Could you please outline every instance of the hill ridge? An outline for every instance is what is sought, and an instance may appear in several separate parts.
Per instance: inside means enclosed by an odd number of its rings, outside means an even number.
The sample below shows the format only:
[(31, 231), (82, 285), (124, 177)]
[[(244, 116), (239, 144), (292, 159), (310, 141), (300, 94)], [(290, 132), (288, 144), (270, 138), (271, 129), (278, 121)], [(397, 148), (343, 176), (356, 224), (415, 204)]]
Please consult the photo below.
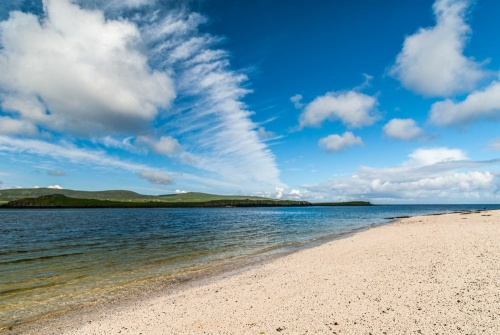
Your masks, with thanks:
[(0, 190), (0, 202), (7, 202), (27, 198), (34, 198), (47, 195), (59, 194), (78, 199), (91, 199), (117, 201), (151, 201), (174, 202), (201, 202), (215, 200), (273, 200), (268, 198), (252, 196), (230, 195), (220, 195), (198, 192), (189, 192), (177, 194), (155, 195), (146, 195), (127, 190), (113, 190), (91, 191), (85, 191), (66, 189), (40, 188), (25, 188), (21, 189), (14, 189)]

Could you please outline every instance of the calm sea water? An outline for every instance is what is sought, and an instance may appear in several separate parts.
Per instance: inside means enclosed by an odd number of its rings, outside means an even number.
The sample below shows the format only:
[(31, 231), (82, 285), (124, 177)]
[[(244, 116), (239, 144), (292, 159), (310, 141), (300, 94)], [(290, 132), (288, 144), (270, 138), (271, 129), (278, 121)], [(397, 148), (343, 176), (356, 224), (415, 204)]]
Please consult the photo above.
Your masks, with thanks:
[(230, 262), (238, 263), (253, 257), (301, 247), (312, 243), (374, 225), (388, 223), (387, 217), (449, 212), (461, 210), (498, 209), (499, 205), (440, 205), (420, 206), (260, 208), (161, 209), (80, 209), (36, 210), (0, 210), (0, 328), (106, 297), (118, 292), (145, 287), (153, 281), (167, 283), (183, 280)]

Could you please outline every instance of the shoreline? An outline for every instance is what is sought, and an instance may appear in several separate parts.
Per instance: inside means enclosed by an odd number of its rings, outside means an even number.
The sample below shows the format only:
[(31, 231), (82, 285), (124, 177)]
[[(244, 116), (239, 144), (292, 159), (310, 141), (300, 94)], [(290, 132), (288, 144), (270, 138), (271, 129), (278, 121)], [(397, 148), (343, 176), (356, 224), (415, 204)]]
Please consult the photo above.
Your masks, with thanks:
[[(392, 228), (407, 225), (407, 221), (420, 222), (433, 221), (452, 216), (457, 218), (465, 215), (469, 218), (475, 216), (486, 218), (488, 214), (483, 215), (482, 213), (493, 213), (498, 219), (500, 211), (492, 211), (465, 212), (398, 219), (399, 220), (374, 227), (367, 227), (358, 232), (348, 233), (333, 240), (325, 241), (309, 247), (301, 248), (297, 251), (291, 251), (285, 255), (274, 257), (245, 266), (227, 271), (223, 271), (211, 276), (203, 276), (174, 287), (165, 288), (149, 294), (144, 294), (117, 301), (112, 304), (97, 304), (88, 308), (78, 309), (54, 318), (53, 317), (31, 324), (16, 326), (6, 334), (20, 334), (36, 332), (37, 334), (78, 333), (78, 327), (85, 329), (92, 328), (89, 323), (79, 317), (75, 320), (76, 316), (84, 315), (88, 319), (107, 319), (102, 315), (108, 312), (119, 316), (128, 311), (138, 309), (144, 312), (144, 304), (157, 304), (159, 299), (166, 301), (198, 291), (203, 291), (208, 287), (224, 285), (228, 282), (233, 282), (246, 277), (253, 273), (265, 271), (269, 268), (274, 268), (290, 261), (292, 259), (304, 254), (315, 254), (326, 248), (341, 244), (345, 244), (351, 239), (357, 240), (382, 228)], [(290, 328), (284, 328), (285, 333), (294, 333)], [(195, 300), (190, 302), (197, 305), (199, 302)], [(172, 306), (161, 305), (167, 309)], [(238, 330), (244, 333), (246, 328)], [(161, 334), (153, 329), (154, 334)], [(229, 331), (221, 333), (233, 334)], [(58, 331), (50, 330), (55, 327)], [(90, 331), (81, 333), (94, 333)], [(147, 330), (144, 334), (150, 334)], [(209, 333), (220, 333), (214, 331)], [(238, 288), (233, 287), (233, 291)]]
[[(74, 320), (82, 314), (89, 316), (99, 316), (103, 310), (111, 309), (115, 310), (123, 307), (135, 305), (139, 301), (152, 299), (162, 296), (167, 296), (180, 293), (184, 291), (206, 285), (256, 269), (303, 250), (313, 249), (327, 243), (350, 237), (373, 228), (394, 223), (388, 217), (384, 223), (374, 223), (368, 226), (359, 228), (353, 228), (345, 232), (331, 234), (307, 241), (274, 247), (254, 253), (216, 261), (206, 267), (184, 272), (177, 276), (167, 276), (157, 279), (145, 279), (139, 284), (130, 283), (112, 290), (113, 295), (100, 297), (96, 299), (79, 303), (70, 307), (27, 318), (21, 322), (17, 320), (5, 326), (0, 326), (0, 331), (6, 331), (8, 335), (24, 334), (34, 332), (41, 335), (46, 333), (39, 333), (40, 329), (47, 329), (55, 325), (70, 323), (72, 328), (77, 325)], [(79, 325), (85, 325), (82, 321)], [(57, 334), (50, 332), (46, 334)]]

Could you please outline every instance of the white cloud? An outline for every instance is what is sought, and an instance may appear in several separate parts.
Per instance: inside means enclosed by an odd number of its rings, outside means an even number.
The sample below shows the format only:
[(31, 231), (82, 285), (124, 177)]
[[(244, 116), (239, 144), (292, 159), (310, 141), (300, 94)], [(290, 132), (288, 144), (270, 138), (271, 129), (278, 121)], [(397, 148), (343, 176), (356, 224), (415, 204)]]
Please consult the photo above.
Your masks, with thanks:
[(283, 197), (284, 193), (284, 188), (276, 187), (275, 190), (275, 198), (280, 199)]
[(496, 121), (500, 120), (500, 82), (495, 81), (483, 90), (473, 92), (460, 102), (455, 102), (449, 99), (432, 104), (429, 118), (430, 122), (436, 125), (441, 126), (464, 125), (474, 121), (483, 119)]
[(184, 190), (175, 190), (175, 194), (184, 194), (188, 192)]
[(292, 189), (289, 194), (290, 196), (291, 197), (297, 199), (301, 199), (303, 196), (300, 190)]
[(290, 98), (290, 101), (295, 105), (293, 106), (297, 109), (300, 109), (305, 105), (301, 102), (303, 98), (304, 97), (300, 94), (296, 94)]
[(59, 185), (49, 185), (51, 186), (47, 186), (47, 188), (52, 189), (58, 189), (60, 190), (64, 188)]
[(158, 171), (153, 170), (149, 170), (147, 171), (143, 171), (138, 173), (138, 176), (143, 179), (147, 180), (153, 184), (162, 185), (170, 185), (175, 183), (175, 182), (168, 174)]
[(377, 120), (377, 116), (373, 114), (378, 103), (376, 98), (354, 91), (348, 91), (346, 92), (331, 92), (318, 97), (306, 106), (299, 119), (299, 127), (302, 128), (308, 126), (319, 126), (323, 121), (328, 120), (332, 121), (339, 120), (346, 125), (350, 127), (359, 127), (373, 124)]
[(400, 119), (396, 118), (389, 121), (383, 128), (384, 133), (388, 136), (395, 139), (404, 140), (410, 140), (419, 137), (422, 133), (422, 129), (417, 126), (415, 120), (411, 119)]
[(273, 197), (277, 199), (284, 200), (301, 200), (303, 197), (302, 191), (295, 189), (290, 190), (292, 191), (288, 191), (284, 188), (276, 187), (275, 190), (274, 194), (264, 193), (260, 193), (260, 196), (267, 197)]
[(42, 124), (47, 121), (47, 114), (45, 106), (43, 105), (37, 97), (26, 95), (18, 95), (10, 96), (5, 94), (0, 96), (2, 103), (2, 108), (7, 112), (14, 112), (18, 113), (25, 119), (24, 122), (30, 122)]
[(319, 145), (325, 150), (329, 152), (337, 152), (356, 145), (363, 145), (363, 142), (361, 138), (352, 134), (354, 133), (347, 131), (343, 135), (333, 134), (319, 140)]
[(107, 132), (132, 132), (142, 128), (156, 117), (159, 108), (169, 106), (175, 96), (173, 81), (165, 72), (154, 71), (150, 69), (146, 55), (142, 53), (141, 36), (136, 26), (124, 20), (106, 20), (102, 12), (82, 9), (68, 0), (46, 0), (44, 4), (45, 17), (41, 21), (36, 15), (12, 11), (8, 20), (0, 23), (1, 42), (0, 61), (0, 87), (2, 91), (3, 107), (19, 115), (21, 119), (33, 122), (48, 129), (64, 132), (70, 130), (82, 136)]
[[(464, 173), (455, 172), (440, 176), (435, 176), (412, 181), (404, 181), (394, 182), (378, 179), (373, 180), (370, 185), (373, 192), (381, 194), (401, 194), (405, 197), (413, 197), (420, 195), (420, 197), (425, 197), (430, 194), (434, 194), (441, 197), (445, 196), (456, 197), (456, 192), (464, 192), (479, 191), (492, 186), (493, 176), (489, 171), (484, 172), (478, 171)], [(414, 195), (411, 194), (415, 191)]]
[(466, 12), (470, 3), (468, 0), (436, 0), (433, 6), (434, 13), (436, 17), (436, 26), (428, 28), (421, 29), (416, 33), (407, 37), (404, 42), (402, 50), (398, 56), (391, 72), (408, 89), (426, 96), (449, 96), (456, 93), (467, 92), (475, 88), (476, 83), (485, 75), (480, 65), (473, 60), (464, 56), (463, 52), (470, 33), (470, 28), (465, 21)]
[(463, 161), (469, 159), (463, 151), (459, 149), (452, 149), (444, 147), (440, 147), (438, 148), (421, 148), (414, 151), (409, 155), (410, 160), (406, 162), (406, 165), (411, 166), (426, 166), (444, 162), (459, 161)]
[(480, 201), (497, 202), (500, 198), (496, 191), (500, 183), (500, 160), (482, 161), (471, 161), (460, 149), (438, 148), (417, 149), (409, 155), (409, 159), (397, 166), (383, 168), (361, 167), (352, 175), (348, 177), (341, 177), (316, 185), (306, 185), (300, 186), (309, 192), (309, 196), (321, 196), (325, 199), (340, 201), (356, 199), (360, 200), (365, 199), (381, 203), (397, 203), (401, 202), (414, 203), (467, 203)]
[(9, 135), (37, 135), (38, 131), (37, 127), (32, 123), (28, 121), (15, 119), (8, 117), (0, 117), (0, 134)]

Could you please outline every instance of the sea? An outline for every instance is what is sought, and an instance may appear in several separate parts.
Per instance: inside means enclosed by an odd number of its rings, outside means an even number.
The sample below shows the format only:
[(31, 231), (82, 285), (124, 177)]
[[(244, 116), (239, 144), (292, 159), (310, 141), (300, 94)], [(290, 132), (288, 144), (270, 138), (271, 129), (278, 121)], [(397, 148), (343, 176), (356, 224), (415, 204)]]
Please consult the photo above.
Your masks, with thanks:
[(24, 209), (0, 210), (0, 330), (91, 304), (113, 299), (135, 292), (145, 292), (154, 288), (166, 289), (224, 271), (232, 271), (338, 238), (372, 227), (389, 223), (397, 217), (489, 209), (500, 209), (500, 205), (392, 205), (388, 206), (226, 208), (90, 209)]

